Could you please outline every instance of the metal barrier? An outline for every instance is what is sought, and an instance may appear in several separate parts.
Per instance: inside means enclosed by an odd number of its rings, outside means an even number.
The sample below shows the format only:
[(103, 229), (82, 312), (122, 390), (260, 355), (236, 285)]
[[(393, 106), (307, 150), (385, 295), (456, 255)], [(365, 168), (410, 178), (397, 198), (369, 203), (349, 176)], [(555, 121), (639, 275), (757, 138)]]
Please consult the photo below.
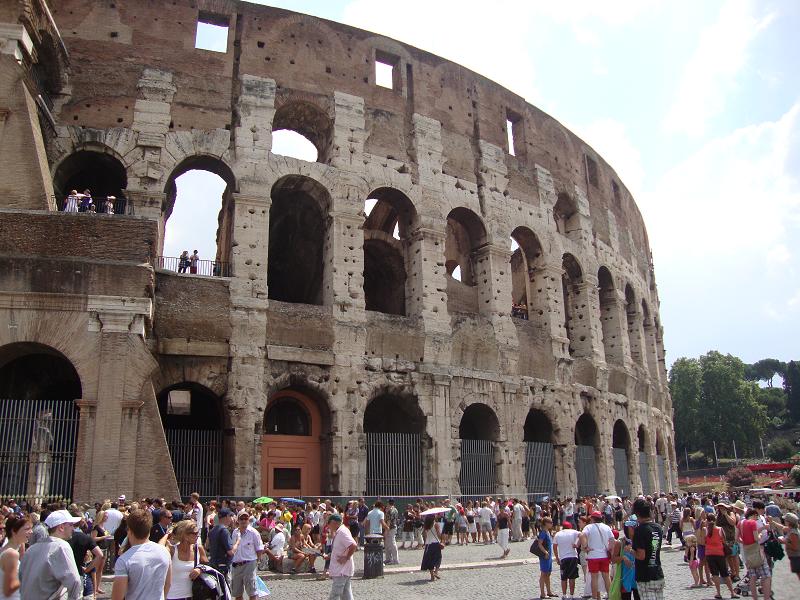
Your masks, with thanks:
[[(111, 201), (111, 207), (107, 206), (108, 197), (93, 197), (94, 211), (80, 210), (80, 200), (78, 203), (78, 213), (83, 214), (130, 215), (134, 215), (133, 203), (122, 197), (114, 198)], [(66, 209), (67, 197), (59, 199), (54, 195), (51, 197), (58, 210), (62, 212)]]
[(223, 449), (222, 430), (166, 429), (166, 437), (181, 496), (188, 496), (195, 491), (204, 497), (213, 497), (221, 494)]
[(666, 475), (666, 471), (665, 458), (661, 455), (656, 455), (657, 474), (658, 478), (657, 483), (659, 489), (656, 491), (663, 491), (665, 492), (669, 490)]
[(422, 440), (420, 434), (384, 433), (366, 433), (366, 460), (366, 494), (370, 496), (381, 496), (385, 497), (422, 495), (423, 488)]
[(540, 498), (544, 496), (553, 496), (556, 488), (555, 473), (555, 461), (553, 444), (545, 442), (526, 442), (526, 459), (525, 463), (526, 483), (528, 494)]
[(13, 497), (18, 501), (22, 498), (38, 503), (56, 497), (70, 498), (72, 494), (79, 416), (78, 410), (73, 400), (48, 400), (2, 399), (0, 403), (0, 430), (3, 434), (0, 438), (0, 495)]
[(615, 474), (615, 485), (616, 493), (621, 496), (627, 495), (631, 497), (632, 491), (630, 488), (627, 452), (625, 448), (613, 448), (613, 462)]
[(468, 496), (479, 496), (494, 495), (496, 491), (494, 444), (491, 440), (475, 440), (461, 439), (461, 464), (459, 482), (462, 494)]
[(645, 494), (652, 494), (653, 492), (650, 480), (650, 468), (647, 453), (639, 451), (639, 464), (640, 478), (642, 486), (642, 492)]
[(160, 256), (156, 258), (156, 268), (165, 270), (174, 271), (183, 274), (187, 274), (220, 277), (230, 277), (232, 272), (231, 263), (219, 261), (205, 260), (198, 260), (193, 268), (187, 258), (183, 263), (179, 257), (170, 257)]
[(599, 492), (597, 481), (596, 454), (594, 446), (588, 446), (578, 445), (576, 448), (576, 461), (577, 489), (579, 497), (595, 495)]

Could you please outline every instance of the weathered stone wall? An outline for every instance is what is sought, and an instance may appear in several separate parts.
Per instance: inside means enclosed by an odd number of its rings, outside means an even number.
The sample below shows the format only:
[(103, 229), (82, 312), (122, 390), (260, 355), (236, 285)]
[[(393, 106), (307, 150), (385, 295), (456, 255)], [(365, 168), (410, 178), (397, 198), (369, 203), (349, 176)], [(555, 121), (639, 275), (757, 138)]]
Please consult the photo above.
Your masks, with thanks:
[[(260, 471), (262, 418), (271, 395), (290, 385), (310, 393), (326, 415), (325, 492), (360, 493), (364, 490), (364, 414), (369, 402), (384, 393), (413, 398), (426, 417), (425, 490), (433, 493), (459, 493), (459, 420), (471, 403), (488, 405), (500, 424), (496, 445), (498, 494), (525, 493), (523, 427), (530, 409), (542, 410), (552, 423), (558, 492), (575, 494), (575, 423), (584, 412), (592, 416), (598, 427), (598, 487), (612, 490), (611, 435), (616, 420), (626, 423), (635, 455), (639, 428), (646, 432), (645, 450), (654, 469), (657, 433), (661, 433), (673, 488), (676, 484), (671, 403), (666, 385), (658, 301), (645, 228), (631, 195), (601, 156), (554, 119), (493, 82), (458, 65), (396, 41), (335, 23), (273, 8), (225, 0), (114, 2), (52, 0), (51, 7), (70, 55), (69, 81), (54, 102), (55, 127), (46, 137), (50, 170), (55, 175), (76, 151), (98, 152), (120, 163), (126, 177), (125, 194), (136, 217), (10, 213), (15, 229), (31, 233), (2, 248), (2, 254), (81, 257), (90, 262), (106, 258), (153, 264), (172, 208), (174, 178), (189, 168), (212, 169), (228, 181), (218, 254), (232, 262), (233, 277), (215, 280), (158, 273), (154, 287), (138, 295), (152, 303), (152, 327), (115, 326), (94, 350), (149, 357), (109, 364), (102, 383), (127, 382), (106, 401), (106, 387), (88, 397), (86, 415), (97, 413), (82, 435), (99, 483), (78, 488), (96, 493), (174, 493), (174, 475), (148, 471), (148, 458), (126, 449), (130, 480), (108, 474), (103, 437), (84, 433), (92, 427), (136, 428), (139, 447), (165, 443), (154, 396), (180, 379), (205, 386), (224, 399), (226, 448), (231, 457), (224, 492), (240, 495), (259, 494), (264, 489)], [(276, 192), (300, 189), (318, 201), (326, 219), (320, 306), (270, 301), (268, 281), (270, 214)], [(411, 206), (399, 244), (407, 276), (403, 317), (364, 310), (364, 200), (388, 188)], [(297, 129), (318, 146), (320, 160), (314, 164), (271, 154), (273, 128)], [(511, 234), (528, 253), (521, 231), (542, 248), (512, 280), (526, 292), (529, 321), (511, 318), (512, 263)], [(194, 49), (197, 17), (210, 15), (229, 24), (227, 53)], [(455, 245), (474, 287), (448, 276), (446, 249)], [(394, 90), (375, 85), (375, 60), (394, 62)], [(453, 210), (472, 219), (457, 237), (447, 221)], [(599, 268), (608, 269), (613, 287), (599, 295)], [(514, 156), (506, 148), (506, 119), (514, 122)], [(109, 237), (109, 248), (85, 242), (86, 236)], [(125, 274), (116, 296), (126, 296), (132, 285)], [(568, 254), (581, 271), (574, 282), (567, 261)], [(637, 469), (631, 469), (631, 489), (641, 489)], [(35, 290), (14, 285), (18, 297)], [(129, 388), (140, 404), (126, 400)], [(47, 344), (47, 327), (37, 333)]]

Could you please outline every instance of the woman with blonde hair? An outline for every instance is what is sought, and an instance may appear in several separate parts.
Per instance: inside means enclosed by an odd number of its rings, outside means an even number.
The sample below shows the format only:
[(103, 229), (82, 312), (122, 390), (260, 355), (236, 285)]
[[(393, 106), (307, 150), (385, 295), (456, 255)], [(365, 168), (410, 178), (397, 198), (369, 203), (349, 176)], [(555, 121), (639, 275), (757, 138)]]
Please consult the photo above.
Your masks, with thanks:
[(171, 584), (165, 600), (186, 600), (192, 598), (192, 582), (202, 573), (195, 565), (199, 563), (209, 563), (203, 547), (197, 543), (199, 532), (197, 525), (194, 520), (183, 520), (168, 531), (171, 535), (165, 536), (162, 542), (168, 549), (172, 558), (172, 569)]
[(102, 580), (102, 575), (106, 560), (108, 550), (113, 542), (114, 536), (108, 533), (103, 526), (107, 518), (107, 512), (101, 509), (96, 515), (91, 532), (91, 536), (97, 545), (103, 552), (102, 558), (96, 569), (92, 573), (94, 588), (97, 594), (103, 594), (105, 593), (99, 586)]

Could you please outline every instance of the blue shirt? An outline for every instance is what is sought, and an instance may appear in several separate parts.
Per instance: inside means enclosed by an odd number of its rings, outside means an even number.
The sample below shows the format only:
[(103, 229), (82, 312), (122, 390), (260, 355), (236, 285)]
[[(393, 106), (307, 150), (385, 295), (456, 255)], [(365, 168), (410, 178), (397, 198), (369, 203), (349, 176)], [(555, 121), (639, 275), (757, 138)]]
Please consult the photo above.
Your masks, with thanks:
[(623, 556), (630, 561), (630, 566), (623, 561), (622, 562), (622, 585), (626, 591), (630, 592), (634, 588), (636, 588), (635, 571), (635, 555), (631, 552), (624, 552)]
[(232, 549), (232, 545), (231, 532), (224, 525), (218, 524), (213, 527), (209, 533), (209, 544), (210, 558), (212, 565), (229, 565), (233, 557), (227, 553)]

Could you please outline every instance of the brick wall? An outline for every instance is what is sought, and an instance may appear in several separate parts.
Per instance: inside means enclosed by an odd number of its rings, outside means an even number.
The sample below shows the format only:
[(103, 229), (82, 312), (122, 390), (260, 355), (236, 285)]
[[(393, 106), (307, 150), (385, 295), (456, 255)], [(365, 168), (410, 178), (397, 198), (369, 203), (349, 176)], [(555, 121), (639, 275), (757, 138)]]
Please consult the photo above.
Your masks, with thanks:
[(229, 299), (228, 281), (223, 279), (156, 273), (156, 314), (154, 328), (155, 336), (161, 338), (186, 338), (197, 341), (208, 341), (225, 342), (230, 338)]
[(74, 213), (35, 213), (0, 210), (0, 254), (23, 256), (54, 257), (77, 257), (87, 259), (122, 261), (138, 264), (152, 261), (157, 239), (157, 222), (147, 219), (117, 215), (111, 216)]

